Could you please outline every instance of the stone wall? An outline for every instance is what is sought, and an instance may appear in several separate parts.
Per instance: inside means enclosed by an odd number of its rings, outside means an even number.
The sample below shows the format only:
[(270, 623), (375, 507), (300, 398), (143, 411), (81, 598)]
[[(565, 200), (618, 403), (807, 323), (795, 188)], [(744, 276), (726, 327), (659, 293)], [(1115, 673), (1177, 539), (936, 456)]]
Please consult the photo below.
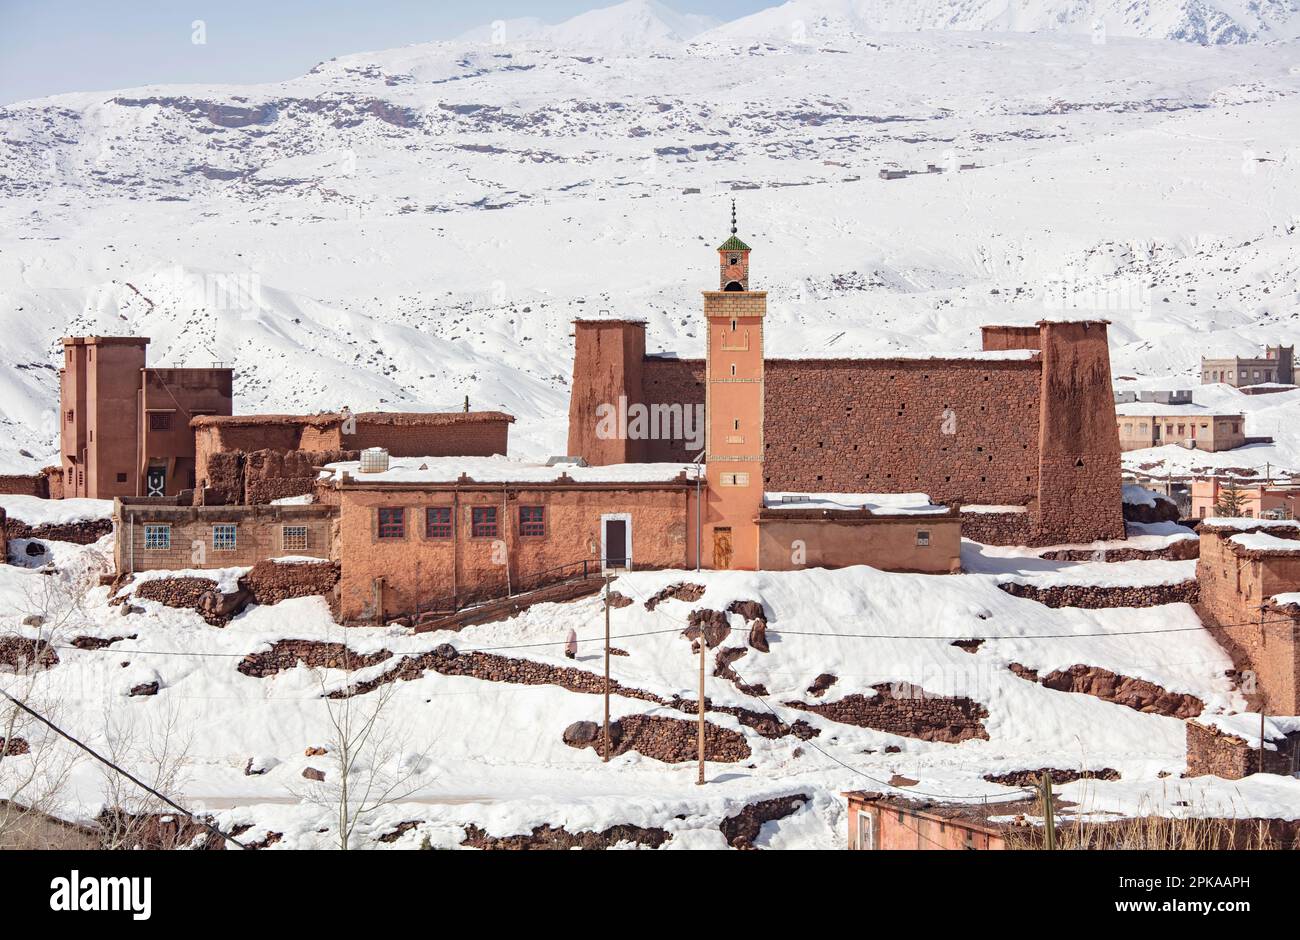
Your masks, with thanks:
[(804, 492), (925, 492), (937, 503), (1024, 505), (1037, 495), (1040, 364), (1036, 361), (870, 360), (768, 360), (764, 428), (766, 449), (765, 484), (769, 490)]
[(1173, 584), (1133, 586), (1068, 585), (1044, 587), (1014, 582), (1005, 582), (998, 585), (1001, 590), (1014, 596), (1032, 600), (1052, 608), (1070, 607), (1091, 609), (1152, 607), (1178, 603), (1196, 604), (1198, 597), (1198, 583), (1195, 579)]
[[(1189, 720), (1186, 725), (1187, 759), (1187, 777), (1211, 775), (1230, 780), (1238, 779), (1260, 772), (1260, 753), (1258, 747), (1252, 747), (1243, 739), (1214, 727)], [(1272, 742), (1277, 749), (1264, 751), (1263, 772), (1290, 776), (1295, 772), (1300, 754), (1300, 735), (1292, 735), (1281, 741)]]
[(1028, 545), (1034, 540), (1034, 529), (1033, 518), (1028, 512), (964, 512), (960, 513), (962, 537), (985, 545), (1002, 546), (1013, 546)]
[(921, 688), (902, 683), (896, 687), (889, 684), (880, 684), (873, 687), (875, 695), (870, 698), (856, 693), (826, 704), (813, 704), (802, 702), (786, 702), (785, 706), (814, 713), (838, 722), (923, 740), (956, 743), (970, 739), (989, 739), (983, 723), (989, 712), (983, 705), (966, 698), (942, 696), (928, 693)]

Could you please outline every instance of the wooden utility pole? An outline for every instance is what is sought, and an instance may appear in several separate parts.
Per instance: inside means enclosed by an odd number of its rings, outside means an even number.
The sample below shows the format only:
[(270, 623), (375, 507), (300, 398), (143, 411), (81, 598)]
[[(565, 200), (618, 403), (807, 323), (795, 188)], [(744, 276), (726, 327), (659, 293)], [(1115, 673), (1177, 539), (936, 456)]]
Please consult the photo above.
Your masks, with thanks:
[(610, 758), (610, 644), (611, 640), (610, 625), (610, 590), (611, 578), (608, 570), (605, 576), (604, 599), (605, 629), (604, 664), (604, 714), (603, 737), (603, 761), (607, 763)]
[(1044, 821), (1044, 849), (1049, 850), (1056, 850), (1056, 839), (1053, 792), (1050, 772), (1044, 770), (1040, 779), (1040, 788)]
[(698, 772), (697, 785), (705, 785), (705, 693), (706, 645), (703, 626), (701, 624), (698, 637), (699, 657), (698, 727)]

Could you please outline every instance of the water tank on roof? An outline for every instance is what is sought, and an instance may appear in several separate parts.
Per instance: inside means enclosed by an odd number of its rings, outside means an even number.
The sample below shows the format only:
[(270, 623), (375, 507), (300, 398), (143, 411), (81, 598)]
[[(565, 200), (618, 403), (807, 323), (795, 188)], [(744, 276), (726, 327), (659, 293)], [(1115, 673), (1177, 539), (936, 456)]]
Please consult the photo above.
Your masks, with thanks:
[(390, 454), (386, 449), (376, 447), (363, 450), (360, 456), (360, 473), (382, 473), (389, 470)]

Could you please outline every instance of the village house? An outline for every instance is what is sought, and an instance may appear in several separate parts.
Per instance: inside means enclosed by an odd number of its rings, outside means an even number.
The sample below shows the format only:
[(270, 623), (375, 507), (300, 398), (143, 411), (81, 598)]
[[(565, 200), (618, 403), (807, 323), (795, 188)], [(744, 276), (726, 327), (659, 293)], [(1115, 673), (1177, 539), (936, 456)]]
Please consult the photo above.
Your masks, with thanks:
[(848, 848), (855, 850), (1002, 850), (1008, 849), (1008, 834), (1014, 824), (1006, 820), (1023, 813), (1036, 811), (1033, 800), (991, 804), (935, 803), (902, 797), (890, 797), (878, 792), (853, 791), (843, 794), (847, 800)]
[(67, 498), (168, 497), (195, 486), (194, 435), (189, 422), (199, 415), (229, 415), (232, 410), (232, 370), (223, 367), (157, 369), (146, 366), (147, 337), (65, 337), (64, 364), (60, 374), (61, 402), (61, 483), (58, 494)]
[(1295, 519), (1300, 509), (1300, 486), (1234, 480), (1218, 476), (1194, 479), (1191, 483), (1191, 510), (1194, 518), (1204, 519), (1222, 514), (1225, 491), (1232, 492), (1237, 503), (1236, 515), (1246, 518), (1271, 519)]
[(1121, 449), (1126, 452), (1171, 444), (1206, 451), (1220, 451), (1234, 449), (1246, 443), (1244, 414), (1219, 414), (1202, 405), (1137, 401), (1116, 404), (1115, 408)]
[(1210, 517), (1199, 524), (1200, 550), (1197, 566), (1199, 609), (1202, 619), (1242, 672), (1250, 673), (1250, 693), (1260, 696), (1268, 714), (1300, 715), (1300, 653), (1296, 647), (1300, 631), (1300, 522), (1293, 520), (1270, 520)]
[(1240, 388), (1262, 384), (1266, 385), (1273, 384), (1290, 385), (1294, 383), (1294, 346), (1266, 346), (1264, 358), (1244, 358), (1235, 356), (1219, 358), (1201, 358), (1201, 384), (1221, 383)]

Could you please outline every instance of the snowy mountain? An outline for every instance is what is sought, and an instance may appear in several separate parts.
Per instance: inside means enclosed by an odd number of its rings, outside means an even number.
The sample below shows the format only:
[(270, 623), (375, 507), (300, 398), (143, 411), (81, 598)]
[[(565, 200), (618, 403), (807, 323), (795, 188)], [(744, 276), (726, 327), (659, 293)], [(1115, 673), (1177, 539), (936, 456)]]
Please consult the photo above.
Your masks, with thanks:
[[(955, 349), (978, 343), (978, 324), (1081, 311), (1110, 317), (1116, 374), (1152, 384), (1189, 383), (1207, 347), (1248, 349), (1297, 339), (1300, 84), (1293, 44), (1215, 45), (1083, 35), (942, 31), (870, 34), (806, 43), (722, 43), (719, 30), (649, 49), (645, 38), (693, 31), (655, 5), (634, 2), (554, 28), (585, 39), (581, 48), (555, 38), (431, 43), (335, 58), (290, 81), (254, 86), (156, 86), (23, 102), (0, 109), (0, 313), (6, 369), (0, 371), (0, 424), (15, 443), (0, 469), (32, 470), (55, 458), (58, 338), (71, 332), (151, 335), (150, 360), (159, 365), (234, 363), (240, 412), (358, 408), (501, 407), (520, 418), (511, 435), (521, 456), (545, 457), (563, 449), (574, 316), (645, 316), (656, 348), (699, 354), (699, 291), (714, 281), (713, 247), (725, 233), (731, 196), (739, 198), (742, 231), (755, 248), (755, 282), (771, 290), (773, 351), (878, 354), (919, 345)], [(1300, 467), (1300, 428), (1279, 424), (1279, 449)], [(927, 169), (941, 170), (885, 182), (880, 168)], [(604, 49), (584, 44), (600, 37), (602, 16), (615, 40)]]
[(1086, 33), (1101, 41), (1111, 36), (1181, 40), (1206, 45), (1295, 39), (1300, 33), (1300, 4), (1295, 0), (1261, 0), (1252, 3), (1233, 0), (961, 0), (792, 0), (729, 24), (702, 37), (707, 40), (767, 39), (797, 42), (834, 40), (855, 33), (937, 30)]
[(720, 21), (712, 17), (694, 14), (681, 14), (654, 0), (628, 0), (620, 4), (587, 12), (556, 25), (548, 25), (534, 17), (499, 21), (478, 28), (461, 37), (464, 41), (506, 43), (525, 40), (546, 41), (562, 47), (613, 49), (632, 51), (679, 44), (720, 25)]

